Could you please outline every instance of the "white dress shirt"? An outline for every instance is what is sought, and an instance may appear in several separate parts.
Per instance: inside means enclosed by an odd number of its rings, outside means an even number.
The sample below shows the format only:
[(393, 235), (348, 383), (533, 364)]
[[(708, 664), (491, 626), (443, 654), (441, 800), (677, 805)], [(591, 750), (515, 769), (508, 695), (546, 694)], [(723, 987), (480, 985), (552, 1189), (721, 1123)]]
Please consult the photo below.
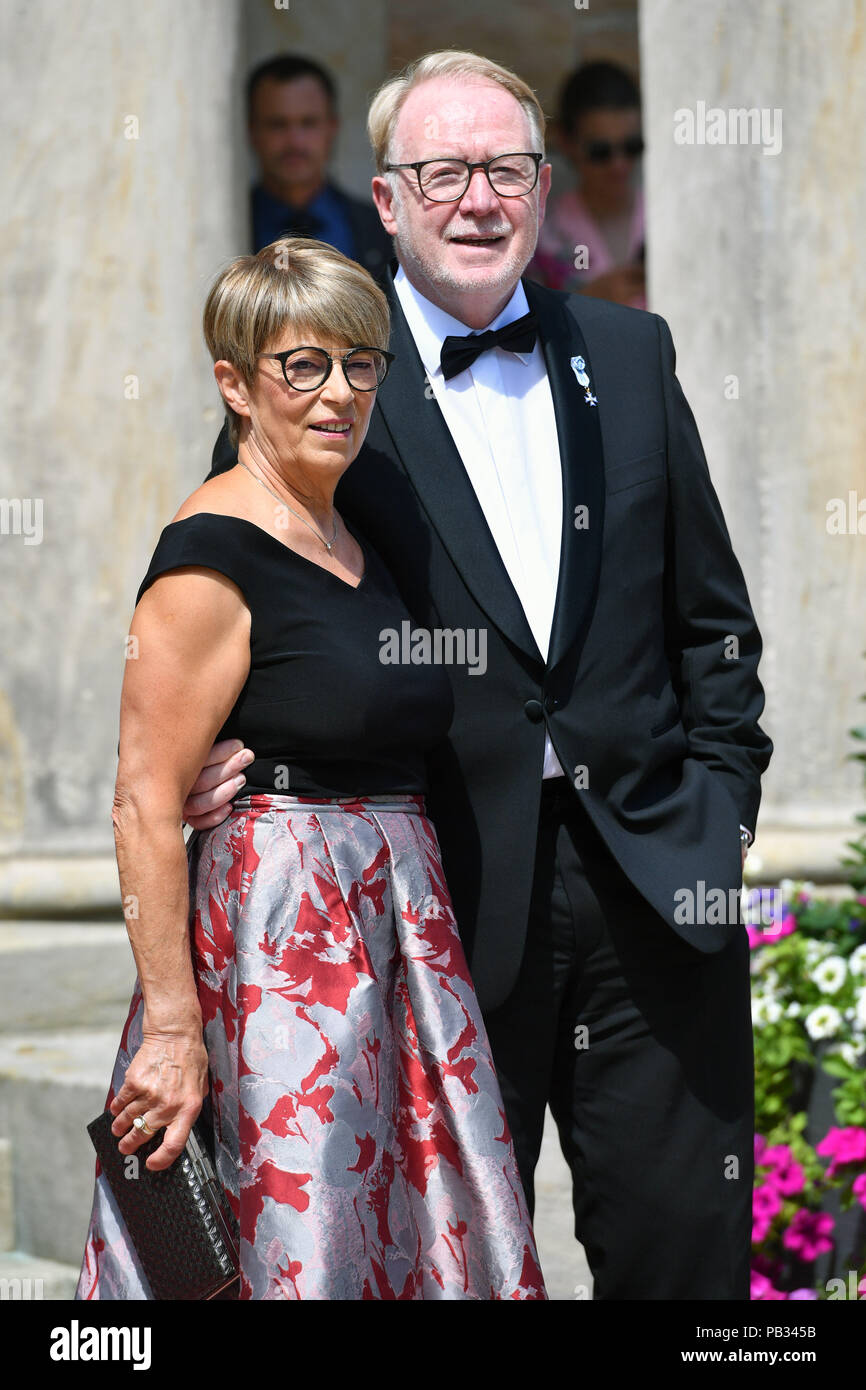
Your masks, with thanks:
[[(554, 407), (541, 345), (537, 341), (532, 353), (517, 353), (498, 347), (482, 352), (471, 366), (446, 381), (439, 360), (444, 337), (477, 332), (428, 300), (410, 283), (401, 266), (395, 277), (395, 288), (432, 390), (471, 482), (542, 657), (547, 660), (557, 590), (562, 532), (563, 482)], [(526, 314), (529, 308), (523, 286), (519, 281), (509, 302), (487, 328), (495, 330)], [(548, 777), (564, 775), (547, 733), (542, 775)]]

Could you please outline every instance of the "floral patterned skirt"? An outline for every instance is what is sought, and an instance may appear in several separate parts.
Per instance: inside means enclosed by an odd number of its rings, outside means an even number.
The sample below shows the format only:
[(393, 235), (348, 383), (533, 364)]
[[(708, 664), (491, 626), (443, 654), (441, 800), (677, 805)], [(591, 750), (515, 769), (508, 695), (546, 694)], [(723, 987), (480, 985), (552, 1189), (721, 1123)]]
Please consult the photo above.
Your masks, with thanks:
[[(240, 1296), (244, 1299), (540, 1300), (547, 1298), (487, 1038), (454, 919), (435, 832), (419, 795), (334, 800), (255, 793), (236, 799), (228, 819), (210, 831), (194, 832), (188, 843), (191, 943), (209, 1061), (217, 1174), (240, 1225)], [(98, 1164), (94, 1202), (76, 1298), (129, 1300), (153, 1297)], [(141, 1041), (142, 1001), (137, 981), (108, 1096), (112, 1100)]]

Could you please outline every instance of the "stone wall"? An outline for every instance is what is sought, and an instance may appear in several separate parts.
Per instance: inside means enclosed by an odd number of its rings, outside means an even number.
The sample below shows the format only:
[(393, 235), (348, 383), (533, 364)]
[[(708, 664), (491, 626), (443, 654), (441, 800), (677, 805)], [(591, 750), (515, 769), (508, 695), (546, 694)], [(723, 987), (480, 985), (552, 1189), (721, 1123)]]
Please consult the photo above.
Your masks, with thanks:
[[(3, 531), (0, 535), (0, 649), (4, 653), (0, 716), (0, 855), (6, 857), (0, 897), (66, 894), (63, 866), (52, 879), (54, 857), (99, 854), (103, 864), (91, 866), (102, 889), (113, 882), (110, 810), (116, 764), (117, 718), (125, 639), (137, 587), (160, 529), (204, 471), (220, 411), (200, 327), (205, 288), (222, 262), (239, 245), (237, 92), (241, 77), (239, 8), (234, 0), (152, 0), (145, 6), (117, 0), (30, 1), (2, 6), (0, 45), (6, 122), (3, 180), (7, 215), (2, 236), (6, 286), (2, 311), (6, 396), (2, 452)], [(53, 864), (23, 862), (32, 855), (48, 856)]]
[[(841, 843), (852, 834), (851, 814), (865, 802), (858, 765), (847, 762), (849, 726), (865, 722), (859, 696), (865, 689), (866, 535), (828, 533), (828, 502), (866, 497), (866, 396), (862, 383), (866, 349), (866, 258), (861, 251), (866, 212), (866, 87), (863, 81), (866, 11), (858, 0), (824, 0), (818, 9), (802, 1), (732, 6), (717, 0), (641, 0), (642, 92), (647, 136), (648, 247), (651, 306), (668, 319), (678, 350), (678, 372), (695, 414), (766, 643), (761, 673), (767, 693), (765, 727), (777, 746), (764, 786), (757, 860), (763, 871), (832, 875)], [(675, 128), (686, 134), (685, 109), (695, 114), (695, 140), (713, 108), (765, 110), (765, 143), (676, 143)], [(781, 137), (781, 149), (772, 150), (774, 125)]]

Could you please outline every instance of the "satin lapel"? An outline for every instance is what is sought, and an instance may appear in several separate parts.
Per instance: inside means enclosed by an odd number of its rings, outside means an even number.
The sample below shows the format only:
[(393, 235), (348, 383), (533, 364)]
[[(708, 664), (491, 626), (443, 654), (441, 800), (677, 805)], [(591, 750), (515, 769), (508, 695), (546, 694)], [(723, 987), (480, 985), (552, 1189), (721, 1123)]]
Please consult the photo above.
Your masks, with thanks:
[[(524, 286), (529, 304), (538, 316), (542, 343), (555, 410), (563, 479), (563, 526), (557, 594), (547, 665), (549, 673), (567, 662), (565, 688), (569, 688), (593, 610), (601, 559), (605, 498), (603, 457), (598, 406), (590, 406), (569, 362), (577, 354), (584, 358), (591, 385), (595, 382), (591, 360), (580, 328), (562, 300), (525, 279)], [(577, 519), (586, 524), (575, 527), (576, 508), (587, 508)]]
[(376, 409), (380, 410), (399, 457), (431, 521), (476, 602), (505, 637), (537, 661), (542, 659), (519, 599), (506, 570), (480, 504), (439, 407), (426, 382), (424, 369), (398, 300), (390, 273), (385, 288), (390, 302), (392, 321), (390, 349), (396, 355), (387, 379), (378, 392)]

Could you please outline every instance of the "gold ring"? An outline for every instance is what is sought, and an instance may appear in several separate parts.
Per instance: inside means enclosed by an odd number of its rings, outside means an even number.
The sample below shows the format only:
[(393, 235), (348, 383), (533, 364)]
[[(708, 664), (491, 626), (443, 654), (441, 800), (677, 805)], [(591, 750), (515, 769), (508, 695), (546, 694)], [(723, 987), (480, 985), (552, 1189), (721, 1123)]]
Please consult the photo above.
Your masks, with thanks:
[(149, 1136), (152, 1132), (144, 1116), (138, 1116), (133, 1121), (133, 1127), (141, 1134)]

